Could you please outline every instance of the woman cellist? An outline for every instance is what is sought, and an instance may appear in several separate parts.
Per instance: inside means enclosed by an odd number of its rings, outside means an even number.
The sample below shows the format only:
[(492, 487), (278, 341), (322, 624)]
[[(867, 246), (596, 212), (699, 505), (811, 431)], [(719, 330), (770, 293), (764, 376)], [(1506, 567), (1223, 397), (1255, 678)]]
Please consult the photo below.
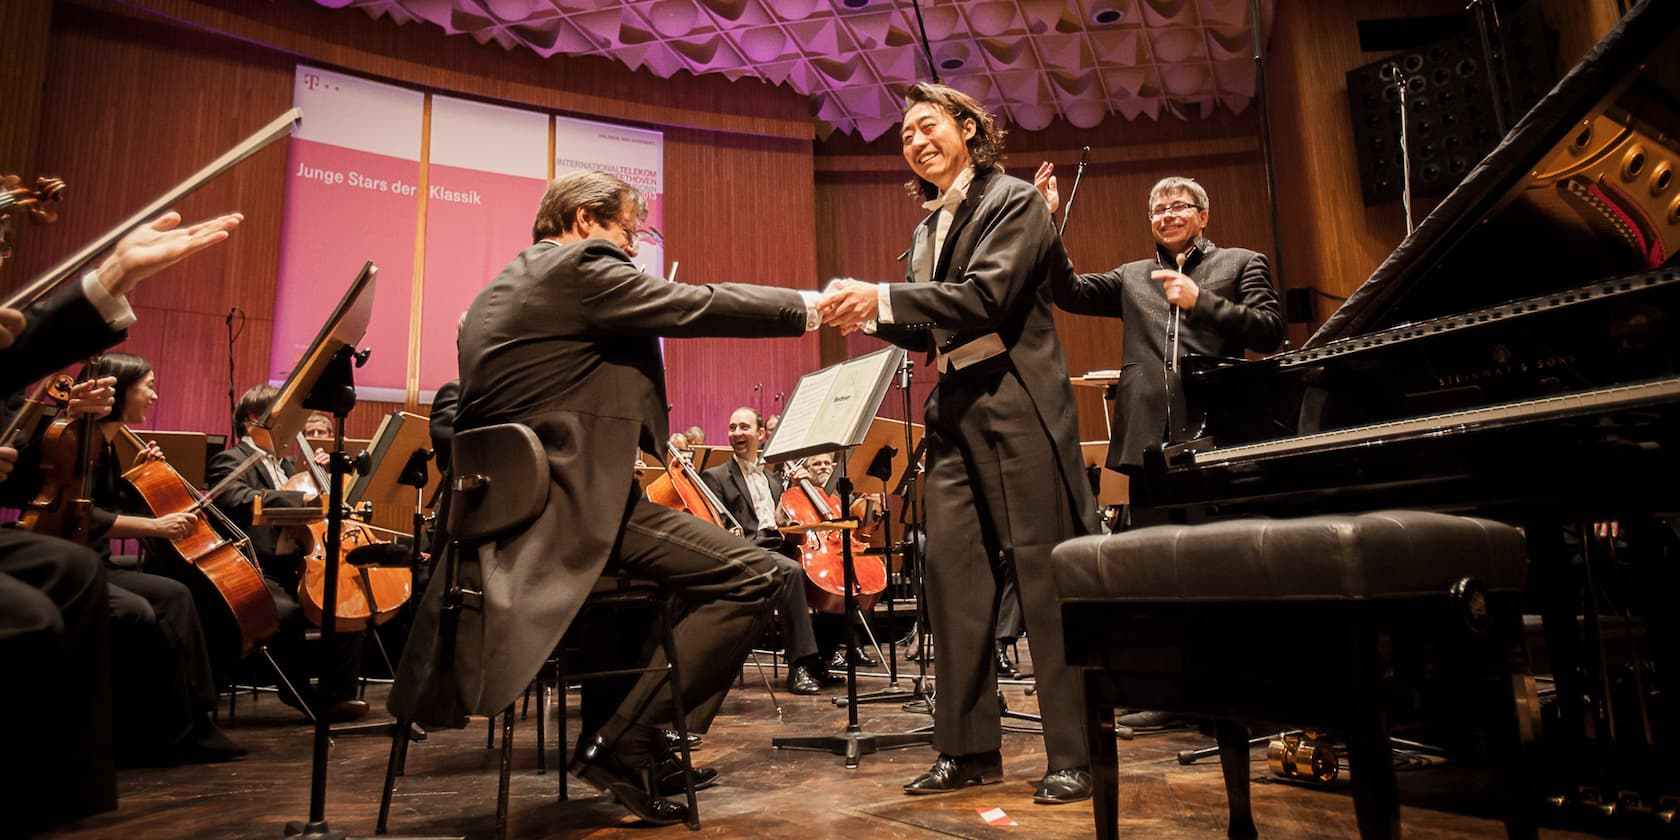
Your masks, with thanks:
[[(119, 763), (158, 764), (228, 760), (246, 753), (210, 720), (216, 697), (207, 643), (190, 590), (185, 585), (161, 575), (111, 566), (108, 539), (176, 537), (190, 525), (187, 515), (156, 517), (123, 512), (136, 509), (120, 476), (122, 470), (111, 442), (126, 422), (141, 423), (157, 397), (152, 366), (139, 356), (113, 352), (100, 357), (83, 372), (82, 380), (109, 380), (114, 393), (111, 411), (93, 420), (89, 444), (91, 488), (90, 545), (107, 560), (112, 626), (112, 677), (116, 750)], [(140, 452), (137, 463), (161, 457), (154, 446)]]
[(298, 471), (290, 459), (281, 459), (272, 452), (274, 445), (256, 423), (276, 398), (279, 389), (262, 384), (246, 390), (237, 403), (235, 420), (242, 435), (237, 444), (213, 456), (207, 467), (207, 482), (215, 488), (253, 454), (264, 455), (257, 468), (244, 472), (214, 498), (215, 505), (250, 537), (251, 545), (280, 613), (280, 628), (270, 650), (303, 697), (299, 698), (281, 686), (281, 700), (297, 707), (301, 701), (333, 721), (353, 721), (367, 715), (368, 703), (355, 697), (364, 633), (340, 629), (334, 636), (334, 648), (329, 654), (329, 663), (312, 692), (302, 675), (310, 673), (313, 658), (304, 656), (303, 635), (309, 624), (295, 597), (307, 547), (289, 527), (253, 524), (254, 503), (260, 497), (265, 508), (301, 507), (319, 500), (318, 488), (303, 490), (284, 490), (287, 480)]

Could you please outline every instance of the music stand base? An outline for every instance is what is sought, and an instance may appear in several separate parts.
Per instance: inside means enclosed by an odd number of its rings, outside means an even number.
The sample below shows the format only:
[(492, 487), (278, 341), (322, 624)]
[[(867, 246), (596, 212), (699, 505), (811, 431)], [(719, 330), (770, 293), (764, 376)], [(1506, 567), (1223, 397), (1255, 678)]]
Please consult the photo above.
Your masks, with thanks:
[(771, 745), (777, 749), (823, 751), (845, 756), (845, 766), (849, 769), (857, 769), (862, 755), (871, 754), (884, 749), (893, 749), (921, 745), (931, 745), (931, 733), (905, 733), (878, 735), (849, 730), (839, 734), (828, 736), (801, 736), (774, 738)]
[[(902, 701), (918, 696), (914, 690), (900, 686), (895, 683), (886, 687), (859, 694), (856, 699), (856, 703), (860, 705), (881, 702), (895, 702)], [(850, 700), (846, 697), (837, 697), (832, 700), (834, 706), (844, 708), (849, 704)]]
[(285, 827), (283, 836), (289, 838), (297, 838), (301, 840), (347, 840), (347, 834), (330, 829), (327, 822), (323, 821), (303, 823), (297, 822), (288, 822)]

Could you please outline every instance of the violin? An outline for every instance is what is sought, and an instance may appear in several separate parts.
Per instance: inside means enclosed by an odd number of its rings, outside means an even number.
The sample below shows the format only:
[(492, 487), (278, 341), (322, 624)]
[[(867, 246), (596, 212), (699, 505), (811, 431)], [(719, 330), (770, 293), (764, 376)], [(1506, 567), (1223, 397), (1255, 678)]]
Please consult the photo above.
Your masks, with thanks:
[[(247, 656), (278, 631), (279, 618), (275, 602), (250, 551), (248, 538), (165, 460), (155, 459), (136, 464), (123, 474), (156, 517), (180, 512), (193, 515), (196, 520), (187, 536), (168, 539), (176, 557), (188, 567), (194, 568), (215, 591), (239, 633), (239, 659)], [(124, 425), (119, 432), (130, 444), (144, 452), (149, 446)], [(211, 516), (230, 534), (236, 535), (236, 541), (229, 541), (212, 525)]]
[[(806, 574), (807, 598), (812, 608), (822, 612), (837, 614), (845, 614), (844, 557), (844, 540), (851, 540), (855, 580), (853, 594), (858, 610), (868, 610), (878, 601), (886, 586), (886, 567), (880, 557), (861, 553), (868, 541), (867, 535), (839, 526), (841, 501), (806, 479), (802, 478), (782, 494), (779, 504), (792, 525), (804, 527), (804, 539), (801, 545), (801, 562)], [(832, 527), (823, 527), (823, 523), (838, 523)], [(865, 516), (871, 526), (874, 518)]]
[(10, 213), (27, 210), (31, 221), (43, 224), (57, 221), (57, 206), (66, 187), (65, 182), (55, 178), (37, 178), (34, 187), (21, 186), (21, 179), (15, 173), (0, 177), (0, 259), (10, 255), (9, 232)]
[(59, 537), (85, 545), (92, 543), (92, 463), (94, 451), (92, 441), (96, 433), (94, 415), (81, 418), (60, 417), (52, 422), (40, 443), (40, 464), (43, 477), (42, 486), (20, 516), (18, 527), (34, 532)]
[[(379, 538), (377, 526), (346, 517), (341, 524), (335, 619), (335, 632), (351, 631), (381, 625), (397, 615), (412, 595), (412, 571), (408, 567), (350, 563), (349, 559), (356, 548), (389, 544), (392, 540)], [(327, 524), (325, 518), (316, 518), (306, 524), (304, 570), (298, 585), (297, 600), (307, 618), (319, 627), (322, 623), (325, 603)], [(296, 439), (300, 458), (307, 466), (304, 473), (309, 475), (316, 488), (330, 487), (329, 475), (314, 460), (314, 452), (301, 432)]]
[(687, 459), (673, 449), (669, 456), (665, 472), (648, 485), (646, 494), (650, 501), (671, 508), (684, 511), (740, 536), (744, 534), (744, 529), (705, 483)]
[(49, 377), (41, 382), (37, 389), (28, 396), (0, 434), (0, 447), (16, 447), (19, 441), (32, 438), (46, 409), (69, 403), (73, 378), (61, 374)]

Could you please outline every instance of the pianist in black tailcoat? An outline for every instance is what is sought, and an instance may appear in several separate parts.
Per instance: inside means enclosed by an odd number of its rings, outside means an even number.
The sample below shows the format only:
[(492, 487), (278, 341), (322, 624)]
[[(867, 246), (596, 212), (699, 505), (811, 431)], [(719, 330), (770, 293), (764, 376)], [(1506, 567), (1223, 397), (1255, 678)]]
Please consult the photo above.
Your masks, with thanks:
[[(1151, 258), (1134, 261), (1104, 273), (1054, 272), (1051, 276), (1055, 304), (1069, 312), (1125, 319), (1121, 369), (1107, 467), (1136, 477), (1141, 474), (1143, 450), (1165, 439), (1168, 400), (1165, 361), (1170, 350), (1166, 338), (1171, 307), (1180, 308), (1178, 358), (1193, 354), (1241, 358), (1245, 349), (1271, 353), (1284, 337), (1284, 322), (1266, 256), (1252, 250), (1220, 247), (1202, 236), (1209, 222), (1208, 195), (1201, 185), (1189, 178), (1167, 177), (1151, 189), (1147, 209), (1156, 249)], [(1054, 209), (1058, 201), (1049, 164), (1042, 166), (1034, 182)], [(1179, 254), (1185, 255), (1181, 273), (1176, 264)], [(1133, 489), (1134, 501), (1143, 487), (1137, 482)]]

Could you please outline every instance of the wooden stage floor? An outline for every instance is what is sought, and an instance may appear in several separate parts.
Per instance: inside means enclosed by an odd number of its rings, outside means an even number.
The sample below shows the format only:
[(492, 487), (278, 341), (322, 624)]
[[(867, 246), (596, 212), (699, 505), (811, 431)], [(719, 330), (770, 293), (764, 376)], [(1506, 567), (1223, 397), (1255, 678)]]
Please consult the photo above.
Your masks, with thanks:
[[(721, 770), (720, 783), (699, 795), (704, 837), (897, 838), (1089, 837), (1093, 832), (1090, 804), (1042, 806), (1031, 803), (1032, 787), (1045, 768), (1038, 735), (1004, 735), (1006, 782), (941, 796), (907, 797), (899, 787), (932, 763), (930, 748), (914, 747), (865, 756), (859, 769), (846, 770), (840, 757), (825, 753), (774, 750), (774, 737), (843, 732), (847, 715), (830, 701), (844, 689), (813, 698), (779, 692), (780, 720), (750, 662), (742, 685), (730, 697), (695, 760)], [(247, 692), (232, 723), (223, 723), (252, 753), (242, 760), (222, 764), (122, 771), (119, 809), (59, 829), (48, 836), (60, 838), (282, 838), (284, 823), (308, 817), (311, 728), (267, 692), (253, 705)], [(477, 717), (467, 729), (435, 732), (410, 748), (407, 776), (399, 780), (391, 822), (392, 834), (493, 836), (498, 749), (486, 749), (486, 723)], [(1176, 753), (1205, 743), (1194, 729), (1120, 742), (1122, 832), (1146, 838), (1223, 838), (1225, 806), (1217, 759), (1182, 767)], [(619, 806), (573, 778), (570, 801), (558, 802), (551, 724), (547, 774), (537, 774), (534, 717), (516, 721), (509, 837), (678, 838), (693, 836), (683, 825), (651, 829), (634, 823)], [(1476, 771), (1447, 766), (1400, 773), (1408, 836), (1447, 839), (1504, 836), (1480, 791), (1485, 778)], [(1263, 747), (1253, 751), (1254, 813), (1264, 835), (1293, 838), (1351, 838), (1357, 836), (1346, 774), (1329, 788), (1310, 788), (1276, 779), (1266, 766)], [(355, 836), (372, 835), (389, 738), (375, 736), (338, 736), (331, 753), (326, 814), (332, 828)], [(899, 733), (930, 722), (927, 716), (904, 712), (896, 702), (860, 706), (860, 723), (868, 733)], [(1020, 686), (1006, 689), (1010, 707), (1033, 712), (1037, 704)], [(990, 827), (978, 812), (1000, 807), (1017, 825)], [(381, 711), (386, 687), (374, 685), (367, 698)], [(1543, 838), (1583, 838), (1591, 835), (1546, 830)], [(880, 688), (887, 681), (865, 676), (859, 689)]]

